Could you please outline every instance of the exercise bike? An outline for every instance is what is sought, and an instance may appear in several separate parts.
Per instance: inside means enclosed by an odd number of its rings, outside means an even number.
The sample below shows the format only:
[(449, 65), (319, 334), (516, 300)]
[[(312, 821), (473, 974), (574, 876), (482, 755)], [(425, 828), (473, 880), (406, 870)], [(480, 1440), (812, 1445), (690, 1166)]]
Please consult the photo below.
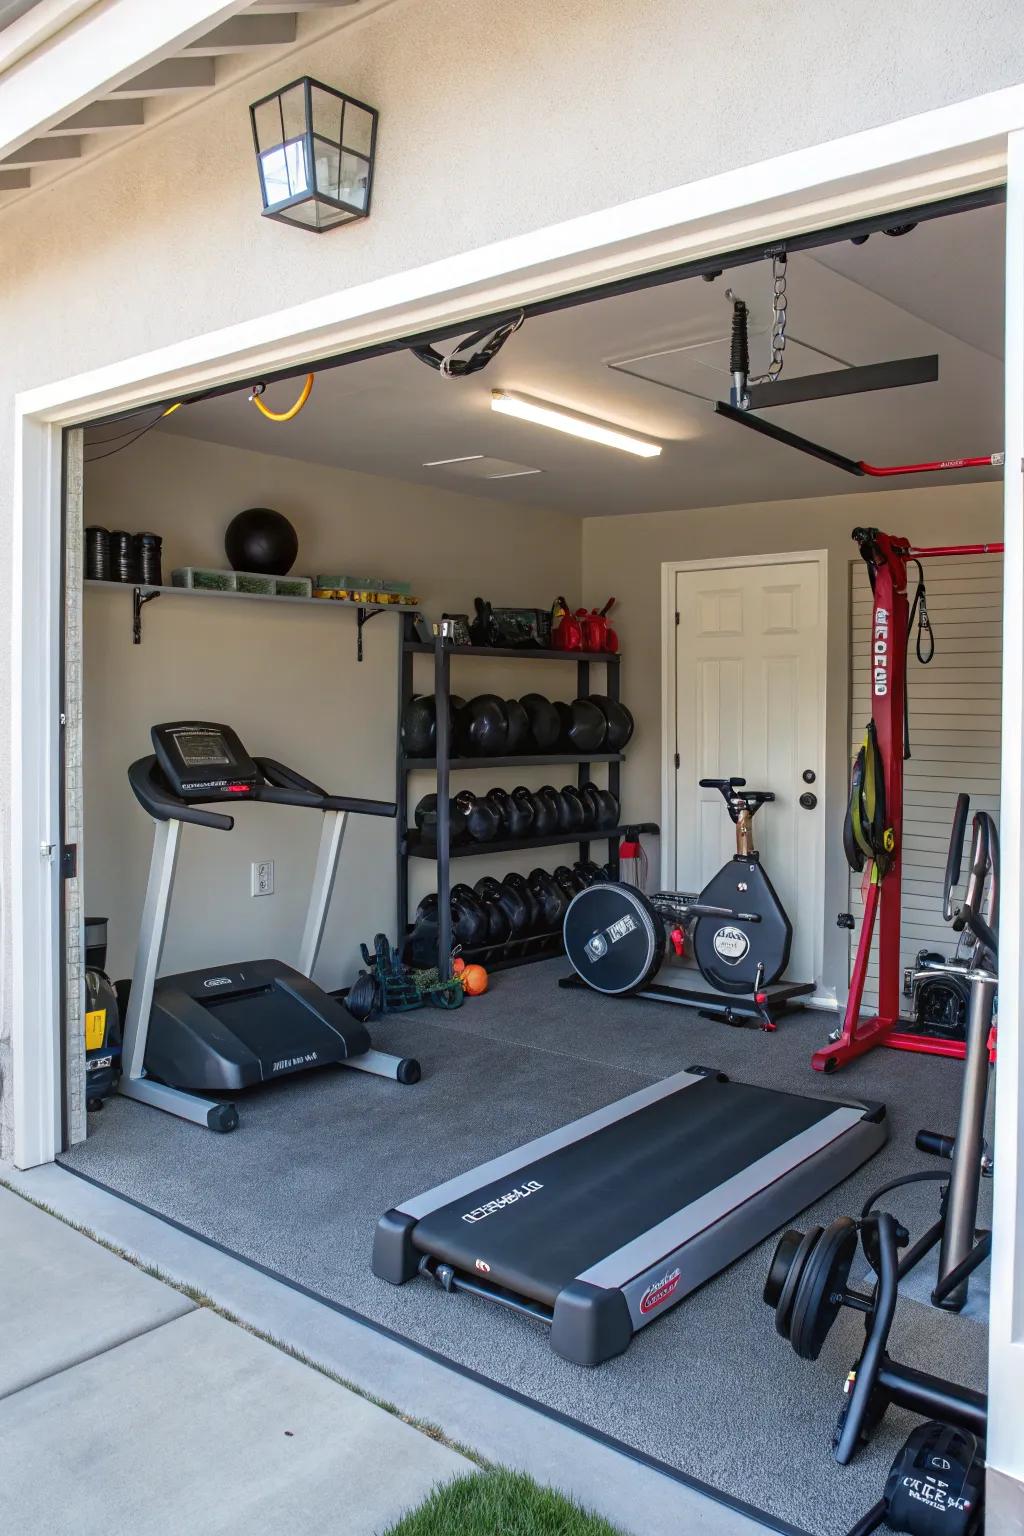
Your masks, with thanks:
[[(619, 883), (594, 884), (575, 895), (562, 924), (566, 953), (576, 974), (559, 982), (563, 986), (587, 986), (609, 995), (629, 995), (695, 1007), (703, 1014), (735, 1025), (754, 1019), (766, 1030), (775, 1031), (778, 1016), (814, 990), (814, 983), (780, 982), (789, 961), (793, 927), (754, 846), (752, 822), (760, 807), (776, 799), (773, 791), (747, 790), (745, 778), (701, 779), (700, 786), (720, 791), (736, 830), (736, 852), (696, 897), (679, 892), (658, 892), (649, 898), (632, 886)], [(671, 982), (654, 981), (671, 948), (680, 959), (688, 940), (704, 986), (689, 978), (683, 983), (677, 970)]]
[[(894, 1525), (892, 1498), (897, 1500), (895, 1529), (965, 1536), (980, 1520), (987, 1410), (986, 1395), (894, 1361), (887, 1350), (900, 1280), (938, 1246), (939, 1254), (932, 1304), (959, 1311), (967, 1299), (969, 1277), (990, 1254), (991, 1233), (976, 1229), (980, 1178), (991, 1170), (983, 1138), (994, 1002), (997, 985), (998, 837), (991, 815), (974, 814), (969, 874), (963, 906), (955, 910), (952, 892), (959, 879), (969, 800), (963, 793), (957, 800), (945, 877), (944, 910), (955, 931), (968, 933), (973, 943), (969, 961), (948, 963), (969, 983), (969, 1015), (959, 1118), (955, 1138), (924, 1129), (916, 1138), (918, 1149), (951, 1160), (950, 1170), (921, 1170), (891, 1181), (870, 1195), (857, 1220), (841, 1216), (824, 1228), (785, 1232), (772, 1258), (763, 1300), (774, 1309), (776, 1329), (803, 1359), (816, 1359), (841, 1307), (847, 1306), (866, 1314), (866, 1341), (846, 1382), (846, 1397), (832, 1441), (836, 1461), (845, 1466), (875, 1430), (890, 1403), (942, 1422), (914, 1432), (895, 1460), (885, 1498), (853, 1529), (863, 1536), (885, 1520)], [(939, 1219), (915, 1242), (894, 1215), (875, 1209), (881, 1199), (899, 1187), (930, 1178), (943, 1182)], [(848, 1279), (858, 1242), (877, 1280), (868, 1292), (850, 1289)], [(945, 1464), (937, 1487), (923, 1486), (912, 1499), (914, 1479), (934, 1477), (923, 1451), (929, 1445)], [(929, 1524), (937, 1508), (942, 1524)]]

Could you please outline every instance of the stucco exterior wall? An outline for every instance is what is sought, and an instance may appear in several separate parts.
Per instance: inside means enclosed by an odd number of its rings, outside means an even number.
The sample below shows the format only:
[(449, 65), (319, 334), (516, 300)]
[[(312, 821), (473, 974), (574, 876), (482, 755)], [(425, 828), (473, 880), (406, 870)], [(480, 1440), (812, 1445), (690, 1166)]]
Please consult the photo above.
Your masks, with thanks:
[[(800, 0), (536, 0), (404, 0), (316, 45), (291, 54), (0, 214), (0, 608), (9, 612), (12, 399), (15, 392), (176, 340), (670, 186), (1012, 84), (1024, 78), (1024, 40), (1002, 0), (882, 0), (873, 6)], [(382, 111), (374, 216), (366, 223), (321, 239), (260, 220), (246, 104), (305, 71), (345, 87)], [(0, 991), (0, 1155), (10, 1151), (10, 991), (6, 978)], [(0, 721), (9, 719), (9, 635), (0, 630)], [(0, 807), (10, 801), (9, 729), (0, 730)], [(4, 822), (0, 885), (10, 885), (9, 832)], [(5, 929), (0, 960), (10, 953)]]

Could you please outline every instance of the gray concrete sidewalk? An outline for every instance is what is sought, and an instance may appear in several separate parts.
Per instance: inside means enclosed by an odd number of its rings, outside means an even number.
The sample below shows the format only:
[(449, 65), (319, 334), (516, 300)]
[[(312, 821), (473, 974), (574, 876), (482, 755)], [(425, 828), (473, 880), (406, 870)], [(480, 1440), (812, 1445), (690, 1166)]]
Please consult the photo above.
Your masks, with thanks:
[(147, 1274), (8, 1190), (0, 1188), (0, 1503), (3, 1528), (22, 1536), (180, 1536), (181, 1532), (238, 1533), (260, 1530), (375, 1536), (443, 1480), (474, 1469), (471, 1462), (409, 1425)]

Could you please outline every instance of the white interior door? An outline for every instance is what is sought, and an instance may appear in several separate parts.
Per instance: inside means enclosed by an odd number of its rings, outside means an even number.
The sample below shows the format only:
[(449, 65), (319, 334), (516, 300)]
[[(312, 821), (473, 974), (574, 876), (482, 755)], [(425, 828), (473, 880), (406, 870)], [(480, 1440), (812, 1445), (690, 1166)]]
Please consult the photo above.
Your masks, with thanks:
[[(676, 854), (676, 887), (696, 893), (735, 851), (735, 831), (720, 793), (698, 787), (700, 778), (743, 776), (750, 788), (774, 791), (777, 800), (762, 807), (754, 821), (755, 845), (794, 927), (788, 978), (819, 981), (823, 896), (825, 620), (824, 557), (814, 555), (773, 563), (703, 565), (676, 573)], [(813, 810), (800, 807), (800, 796), (809, 792), (818, 800)], [(815, 774), (812, 784), (803, 780), (804, 771)]]

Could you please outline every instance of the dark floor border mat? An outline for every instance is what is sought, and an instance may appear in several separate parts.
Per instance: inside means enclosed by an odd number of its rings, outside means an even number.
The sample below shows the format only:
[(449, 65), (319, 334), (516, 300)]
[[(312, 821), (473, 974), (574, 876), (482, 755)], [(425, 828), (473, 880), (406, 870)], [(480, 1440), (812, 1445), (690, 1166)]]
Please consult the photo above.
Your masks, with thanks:
[(774, 1515), (686, 1473), (602, 1431), (487, 1376), (332, 1299), (216, 1241), (68, 1164), (56, 1159), (64, 1171), (225, 1256), (393, 1342), (552, 1421), (565, 1426), (684, 1487), (699, 1493), (716, 1503), (756, 1521), (782, 1536), (814, 1536), (803, 1528), (781, 1521)]

